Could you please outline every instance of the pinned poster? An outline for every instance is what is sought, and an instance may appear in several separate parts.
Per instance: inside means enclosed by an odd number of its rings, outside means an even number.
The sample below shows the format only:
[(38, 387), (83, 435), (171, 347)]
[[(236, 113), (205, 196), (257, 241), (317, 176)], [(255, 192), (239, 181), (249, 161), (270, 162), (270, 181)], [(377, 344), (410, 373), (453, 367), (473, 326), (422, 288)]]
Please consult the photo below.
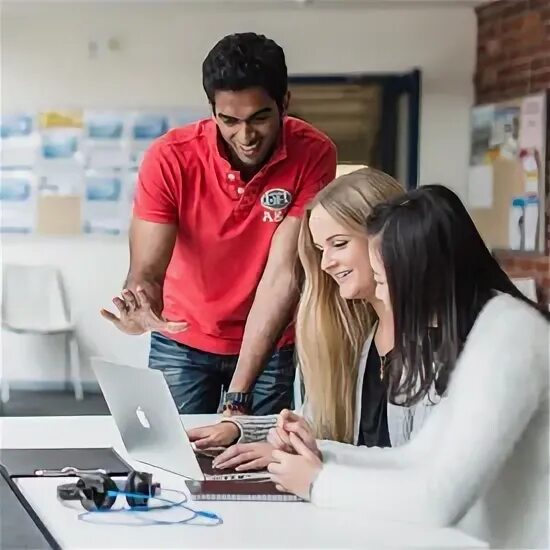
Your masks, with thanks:
[(539, 206), (537, 196), (533, 195), (526, 195), (514, 197), (511, 202), (509, 220), (509, 245), (512, 250), (532, 251), (536, 249), (536, 242)]
[(41, 163), (59, 166), (65, 168), (78, 164), (82, 164), (83, 158), (80, 149), (80, 143), (82, 136), (83, 119), (81, 111), (44, 111), (39, 114), (39, 124), (41, 136)]
[(540, 154), (543, 151), (545, 139), (545, 94), (530, 96), (523, 99), (521, 105), (521, 109), (519, 135), (519, 145), (521, 149), (533, 149)]
[(43, 235), (77, 235), (81, 233), (81, 197), (68, 195), (64, 196), (39, 195), (37, 201), (37, 232)]
[(539, 190), (540, 172), (538, 156), (538, 152), (534, 149), (523, 149), (520, 154), (520, 159), (524, 173), (525, 183), (525, 192), (539, 195)]
[(470, 165), (478, 165), (490, 163), (492, 160), (490, 153), (492, 145), (493, 124), (494, 120), (495, 109), (494, 105), (484, 105), (472, 108), (471, 123), (472, 127), (471, 132), (471, 148)]
[(519, 151), (519, 131), (520, 107), (513, 105), (496, 105), (493, 126), (490, 145), (492, 150), (501, 158), (513, 159), (517, 158)]
[(50, 165), (48, 170), (44, 170), (40, 173), (38, 185), (37, 212), (37, 232), (44, 235), (74, 235), (81, 233), (81, 206), (83, 190), (83, 171), (76, 169), (60, 169)]
[(82, 196), (84, 185), (84, 173), (82, 169), (74, 168), (69, 168), (65, 169), (54, 169), (56, 168), (45, 169), (41, 171), (39, 179), (38, 191), (40, 196)]
[(83, 212), (83, 232), (88, 233), (95, 233), (116, 235), (127, 229), (129, 216), (128, 209), (128, 201), (125, 196), (126, 190), (126, 180), (125, 175), (121, 170), (101, 171), (90, 170), (86, 173), (85, 184), (85, 196)]
[(30, 171), (2, 170), (0, 173), (0, 231), (3, 233), (30, 233), (34, 231), (35, 227), (36, 201), (36, 180), (34, 174)]
[(55, 110), (43, 111), (39, 113), (39, 125), (41, 129), (64, 128), (70, 128), (81, 129), (83, 125), (83, 113), (79, 108), (74, 110)]
[(25, 169), (29, 169), (34, 167), (38, 157), (40, 141), (39, 135), (37, 131), (35, 118), (32, 114), (18, 113), (20, 114), (6, 115), (1, 117), (0, 124), (0, 137), (1, 141), (0, 160), (0, 165), (2, 168)]
[(169, 114), (165, 112), (135, 112), (130, 115), (130, 125), (129, 136), (131, 141), (130, 164), (131, 168), (139, 168), (142, 162), (145, 152), (154, 140), (166, 133), (170, 128)]
[(130, 135), (133, 140), (140, 141), (151, 141), (161, 136), (167, 132), (169, 128), (169, 118), (166, 113), (138, 112), (132, 115), (130, 126)]
[(117, 168), (126, 167), (129, 163), (129, 143), (127, 135), (127, 122), (128, 118), (124, 112), (116, 111), (108, 111), (86, 110), (84, 116), (83, 149), (86, 166), (90, 169)]
[(489, 209), (493, 207), (493, 164), (480, 165), (470, 166), (469, 170), (468, 185), (468, 207), (473, 208)]

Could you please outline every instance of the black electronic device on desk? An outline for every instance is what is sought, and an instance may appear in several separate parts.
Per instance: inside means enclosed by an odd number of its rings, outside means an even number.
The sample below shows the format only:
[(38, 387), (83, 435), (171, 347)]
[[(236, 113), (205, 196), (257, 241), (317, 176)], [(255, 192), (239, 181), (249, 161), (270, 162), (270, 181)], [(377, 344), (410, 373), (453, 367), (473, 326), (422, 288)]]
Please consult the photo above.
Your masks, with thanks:
[(53, 449), (0, 449), (0, 462), (5, 468), (11, 478), (24, 477), (57, 476), (62, 477), (76, 474), (80, 471), (99, 471), (110, 476), (126, 476), (134, 470), (113, 448), (55, 448)]
[(51, 548), (55, 550), (62, 549), (56, 541), (24, 497), (14, 481), (10, 477), (5, 467), (0, 464), (0, 515), (1, 531), (0, 542), (1, 548), (30, 548), (39, 550)]

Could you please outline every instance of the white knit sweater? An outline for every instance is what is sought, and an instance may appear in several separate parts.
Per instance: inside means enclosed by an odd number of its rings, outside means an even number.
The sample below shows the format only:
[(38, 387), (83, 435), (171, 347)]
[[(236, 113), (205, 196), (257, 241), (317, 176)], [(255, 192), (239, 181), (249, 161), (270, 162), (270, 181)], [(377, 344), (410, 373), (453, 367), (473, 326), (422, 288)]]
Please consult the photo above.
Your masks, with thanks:
[(546, 320), (531, 307), (508, 295), (498, 295), (484, 307), (472, 329), (457, 363), (448, 388), (448, 395), (433, 411), (411, 441), (399, 447), (386, 449), (361, 447), (326, 441), (320, 444), (325, 464), (312, 487), (311, 501), (318, 506), (351, 508), (362, 511), (366, 518), (377, 517), (439, 526), (458, 525), (464, 530), (489, 542), (493, 547), (548, 548), (549, 422), (549, 326)]

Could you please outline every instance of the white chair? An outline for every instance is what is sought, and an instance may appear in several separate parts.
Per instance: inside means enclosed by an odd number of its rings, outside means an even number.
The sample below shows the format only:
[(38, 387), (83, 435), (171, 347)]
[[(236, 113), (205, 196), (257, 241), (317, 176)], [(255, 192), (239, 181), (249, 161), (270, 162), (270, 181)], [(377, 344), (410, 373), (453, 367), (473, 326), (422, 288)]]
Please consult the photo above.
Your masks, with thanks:
[[(71, 319), (68, 301), (60, 272), (53, 266), (5, 265), (3, 269), (2, 296), (2, 329), (18, 334), (61, 335), (65, 335), (65, 367), (71, 380), (77, 401), (83, 399), (78, 343), (76, 338), (75, 325)], [(4, 374), (1, 381), (1, 400), (6, 403), (9, 398), (9, 382)]]

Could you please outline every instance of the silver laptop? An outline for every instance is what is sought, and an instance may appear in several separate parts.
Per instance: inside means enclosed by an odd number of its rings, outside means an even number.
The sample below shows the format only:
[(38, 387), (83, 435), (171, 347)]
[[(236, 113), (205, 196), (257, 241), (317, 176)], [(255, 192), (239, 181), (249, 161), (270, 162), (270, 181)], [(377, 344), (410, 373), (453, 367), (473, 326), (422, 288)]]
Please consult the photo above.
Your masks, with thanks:
[(147, 368), (140, 368), (123, 365), (97, 358), (92, 358), (92, 367), (110, 411), (117, 426), (127, 451), (133, 459), (183, 476), (193, 480), (226, 480), (269, 479), (268, 471), (258, 472), (238, 472), (230, 470), (217, 470), (212, 467), (214, 453), (195, 451), (187, 435), (176, 406), (162, 372)]

